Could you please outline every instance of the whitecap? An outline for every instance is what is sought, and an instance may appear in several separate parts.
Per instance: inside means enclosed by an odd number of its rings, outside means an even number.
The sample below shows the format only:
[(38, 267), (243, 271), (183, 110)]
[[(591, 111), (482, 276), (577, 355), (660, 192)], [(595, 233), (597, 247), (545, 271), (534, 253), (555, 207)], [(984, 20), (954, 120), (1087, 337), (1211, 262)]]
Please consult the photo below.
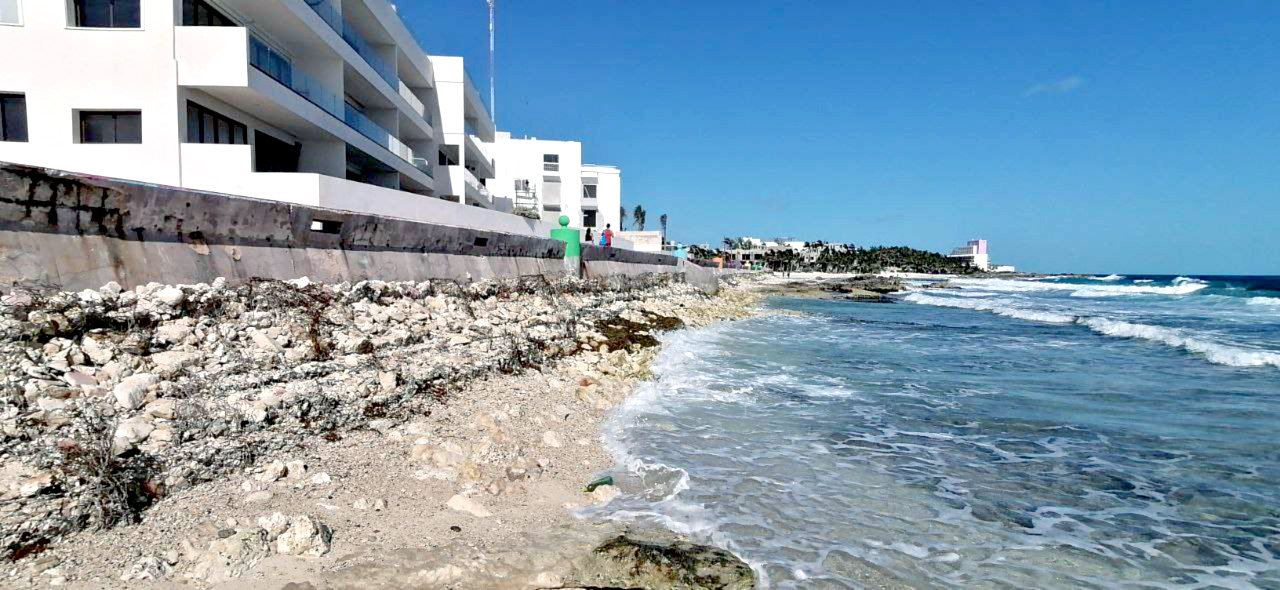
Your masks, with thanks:
[(1141, 339), (1157, 342), (1202, 355), (1212, 363), (1237, 367), (1258, 367), (1267, 366), (1280, 367), (1280, 352), (1258, 349), (1250, 349), (1213, 342), (1199, 335), (1189, 335), (1178, 329), (1099, 318), (1081, 318), (1079, 323), (1088, 327), (1094, 331), (1108, 336)]
[(1069, 324), (1076, 322), (1076, 316), (1026, 308), (1018, 306), (1008, 300), (996, 299), (960, 299), (940, 297), (918, 293), (912, 293), (902, 299), (919, 304), (986, 311), (1007, 317), (1032, 321), (1060, 324)]
[(1273, 306), (1280, 306), (1280, 298), (1270, 297), (1251, 297), (1247, 299), (1247, 304), (1250, 305)]
[(981, 290), (1018, 293), (1025, 292), (1070, 291), (1073, 297), (1102, 297), (1114, 295), (1150, 294), (1161, 295), (1186, 295), (1207, 288), (1208, 284), (1202, 281), (1181, 277), (1183, 281), (1166, 286), (1140, 285), (1086, 285), (1066, 283), (1038, 282), (1007, 279), (953, 279), (952, 282), (963, 287), (970, 287)]
[(1105, 281), (1117, 281), (1121, 280), (1125, 278), (1123, 275), (1111, 274), (1104, 277), (1095, 277), (1094, 280)]

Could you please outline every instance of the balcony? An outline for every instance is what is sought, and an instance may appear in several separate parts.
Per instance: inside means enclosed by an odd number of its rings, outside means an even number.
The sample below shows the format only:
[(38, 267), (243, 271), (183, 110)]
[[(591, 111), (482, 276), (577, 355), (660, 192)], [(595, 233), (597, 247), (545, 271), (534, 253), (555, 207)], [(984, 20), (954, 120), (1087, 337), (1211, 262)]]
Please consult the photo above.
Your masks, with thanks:
[(399, 95), (404, 98), (414, 112), (422, 117), (429, 125), (434, 123), (431, 113), (426, 108), (419, 98), (413, 93), (412, 89), (402, 82), (399, 82), (398, 87)]
[(400, 88), (401, 84), (394, 67), (390, 65), (378, 54), (376, 49), (364, 38), (350, 22), (343, 18), (337, 9), (331, 4), (330, 0), (306, 0), (306, 4), (311, 8), (379, 74), (394, 90)]
[(463, 168), (468, 202), (481, 204), (487, 208), (491, 208), (493, 204), (493, 196), (484, 184), (483, 185), (472, 171)]
[(387, 130), (306, 73), (293, 67), (290, 61), (257, 38), (249, 36), (250, 47), (249, 56), (250, 65), (339, 120), (362, 135), (431, 177), (429, 162), (420, 165), (412, 150)]

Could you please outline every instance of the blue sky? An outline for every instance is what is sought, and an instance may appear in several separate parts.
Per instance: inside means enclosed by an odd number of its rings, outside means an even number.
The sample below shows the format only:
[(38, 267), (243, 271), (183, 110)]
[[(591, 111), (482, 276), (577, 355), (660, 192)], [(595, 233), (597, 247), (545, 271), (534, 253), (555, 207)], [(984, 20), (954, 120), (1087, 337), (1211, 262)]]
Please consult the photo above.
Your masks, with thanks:
[[(723, 235), (783, 236), (946, 250), (976, 236), (989, 239), (995, 260), (1045, 272), (1280, 273), (1280, 2), (968, 2), (499, 0), (497, 114), (501, 129), (537, 137), (583, 140), (586, 161), (621, 165), (626, 208), (642, 203), (653, 227), (660, 213), (670, 214), (672, 239), (716, 243)], [(399, 11), (430, 53), (465, 56), (476, 82), (486, 85), (487, 11), (483, 0), (399, 1)]]

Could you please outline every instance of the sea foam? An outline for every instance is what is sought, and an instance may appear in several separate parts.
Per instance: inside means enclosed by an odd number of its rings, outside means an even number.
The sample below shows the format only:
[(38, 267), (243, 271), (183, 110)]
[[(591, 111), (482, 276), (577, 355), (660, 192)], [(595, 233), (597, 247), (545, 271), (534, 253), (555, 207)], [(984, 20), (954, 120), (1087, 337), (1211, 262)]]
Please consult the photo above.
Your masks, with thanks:
[(1077, 297), (1099, 297), (1141, 294), (1168, 295), (1187, 295), (1208, 288), (1208, 284), (1202, 281), (1180, 277), (1173, 284), (1165, 286), (1143, 285), (1088, 285), (1002, 279), (952, 279), (951, 283), (967, 288), (972, 287), (980, 290), (1016, 293), (1025, 292), (1069, 291), (1071, 295)]
[(1211, 363), (1236, 367), (1280, 367), (1280, 352), (1242, 347), (1216, 342), (1206, 336), (1166, 327), (1120, 321), (1102, 317), (1084, 317), (1055, 311), (1030, 309), (1007, 300), (997, 299), (956, 299), (912, 293), (902, 299), (919, 304), (984, 311), (1010, 318), (1056, 324), (1079, 324), (1106, 336), (1147, 340), (1160, 343), (1201, 355)]

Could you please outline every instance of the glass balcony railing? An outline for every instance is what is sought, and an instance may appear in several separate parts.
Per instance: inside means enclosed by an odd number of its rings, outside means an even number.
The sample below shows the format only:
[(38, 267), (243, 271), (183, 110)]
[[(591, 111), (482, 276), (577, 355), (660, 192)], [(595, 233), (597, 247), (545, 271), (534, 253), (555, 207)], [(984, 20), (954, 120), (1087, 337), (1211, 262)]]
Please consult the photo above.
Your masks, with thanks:
[(416, 157), (412, 160), (413, 165), (429, 177), (434, 178), (431, 165), (429, 159)]
[(288, 58), (277, 52), (257, 38), (251, 36), (249, 57), (251, 65), (312, 103), (335, 117), (342, 119), (344, 101), (335, 93), (331, 92), (318, 81), (305, 73), (294, 68)]
[[(301, 70), (295, 69), (288, 59), (257, 38), (251, 36), (249, 57), (251, 65), (318, 107), (327, 112), (364, 136), (431, 176), (429, 162), (414, 156), (413, 150), (384, 128)], [(421, 160), (426, 166), (420, 165)]]
[(351, 23), (344, 18), (330, 0), (303, 0), (336, 32), (393, 88), (398, 88), (400, 84), (398, 76), (394, 68), (385, 61), (377, 51), (358, 31)]

